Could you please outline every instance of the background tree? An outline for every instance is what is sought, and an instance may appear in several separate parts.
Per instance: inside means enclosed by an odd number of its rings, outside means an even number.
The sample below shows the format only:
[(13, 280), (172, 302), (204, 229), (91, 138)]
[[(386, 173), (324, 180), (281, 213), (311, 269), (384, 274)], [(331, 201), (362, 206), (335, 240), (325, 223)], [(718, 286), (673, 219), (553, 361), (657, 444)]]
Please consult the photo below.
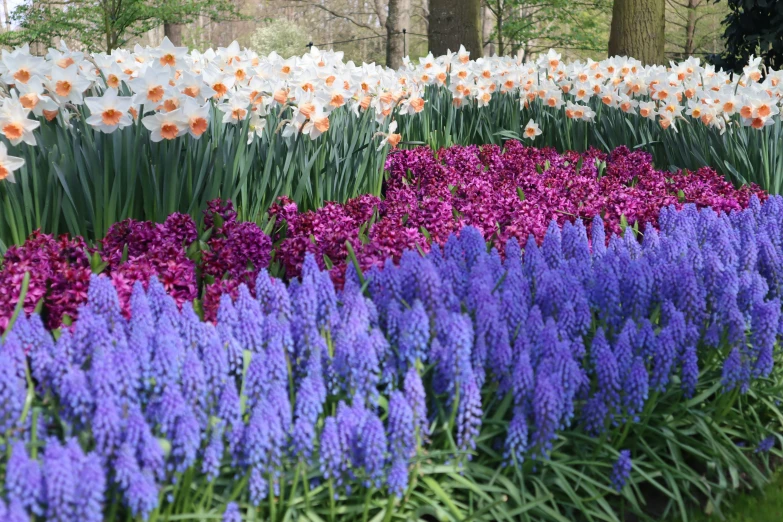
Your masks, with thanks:
[(647, 64), (660, 64), (665, 63), (665, 0), (614, 0), (608, 50), (609, 55), (622, 55), (631, 56)]
[(388, 15), (384, 24), (387, 31), (386, 52), (386, 66), (396, 69), (403, 65), (403, 59), (406, 53), (405, 36), (402, 32), (403, 30), (410, 31), (410, 14), (411, 4), (410, 0), (389, 0), (388, 7)]
[(768, 67), (779, 69), (783, 66), (783, 0), (727, 0), (729, 12), (724, 21), (725, 30), (724, 35), (726, 46), (725, 52), (710, 56), (712, 62), (721, 67), (739, 72), (748, 61), (750, 55), (761, 56), (764, 64)]
[(308, 35), (305, 29), (293, 22), (283, 19), (268, 20), (265, 25), (254, 32), (250, 38), (250, 47), (260, 55), (264, 56), (268, 55), (273, 51), (284, 57), (301, 54), (309, 42)]
[(57, 37), (75, 40), (86, 50), (108, 52), (144, 35), (149, 31), (164, 24), (168, 20), (176, 20), (182, 23), (191, 23), (200, 16), (216, 21), (234, 20), (241, 17), (231, 0), (107, 0), (29, 0), (16, 8), (11, 16), (18, 26), (18, 30), (0, 34), (0, 45), (20, 45), (24, 43), (38, 43), (49, 46)]
[[(515, 54), (521, 49), (525, 55), (554, 47), (562, 47), (571, 50), (592, 50), (591, 56), (595, 56), (595, 50), (606, 47), (611, 0), (485, 0), (485, 14), (484, 27), (492, 27), (483, 44), (493, 44), (493, 51), (499, 55), (508, 54)], [(488, 24), (487, 17), (493, 19)]]
[(666, 0), (666, 50), (669, 58), (683, 59), (691, 55), (698, 55), (703, 57), (708, 54), (720, 52), (723, 48), (721, 20), (725, 17), (728, 11), (725, 3), (716, 4), (709, 0)]
[(462, 44), (471, 53), (471, 57), (478, 57), (482, 55), (481, 30), (481, 0), (429, 0), (429, 49), (435, 56), (445, 54), (448, 50), (457, 51)]

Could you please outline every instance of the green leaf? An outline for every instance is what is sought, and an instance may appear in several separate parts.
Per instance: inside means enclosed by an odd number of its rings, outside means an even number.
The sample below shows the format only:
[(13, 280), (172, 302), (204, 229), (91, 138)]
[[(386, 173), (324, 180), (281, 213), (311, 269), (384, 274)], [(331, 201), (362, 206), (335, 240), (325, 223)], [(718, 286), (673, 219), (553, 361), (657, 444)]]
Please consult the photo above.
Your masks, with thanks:
[(346, 248), (348, 252), (348, 256), (355, 269), (358, 276), (361, 284), (364, 285), (365, 279), (362, 271), (358, 261), (356, 257), (355, 252), (349, 240), (345, 244)]
[(1, 338), (4, 341), (18, 318), (23, 311), (24, 307), (24, 302), (29, 288), (30, 278), (30, 272), (26, 271), (23, 277), (17, 302), (12, 315)]

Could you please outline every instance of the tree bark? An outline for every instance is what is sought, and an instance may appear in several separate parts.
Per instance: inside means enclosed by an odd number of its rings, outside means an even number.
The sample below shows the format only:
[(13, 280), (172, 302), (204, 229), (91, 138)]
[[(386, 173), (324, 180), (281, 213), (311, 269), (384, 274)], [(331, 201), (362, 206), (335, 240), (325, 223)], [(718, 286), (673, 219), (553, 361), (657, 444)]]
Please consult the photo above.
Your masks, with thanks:
[(183, 25), (181, 24), (170, 23), (166, 22), (164, 25), (164, 36), (169, 38), (174, 46), (181, 46), (182, 42), (182, 33)]
[(411, 4), (410, 0), (389, 0), (388, 16), (386, 17), (385, 26), (387, 31), (386, 50), (386, 62), (387, 66), (393, 69), (399, 69), (403, 64), (403, 58), (407, 54), (406, 43), (407, 35), (402, 34), (403, 29), (410, 31), (410, 18)]
[(482, 55), (481, 34), (481, 0), (430, 0), (429, 25), (429, 34), (428, 38), (429, 50), (436, 56), (444, 54), (449, 50), (455, 52), (459, 50), (460, 45), (464, 45), (474, 59)]
[(687, 11), (686, 36), (685, 45), (685, 55), (688, 56), (692, 55), (695, 50), (695, 35), (697, 19), (697, 10), (702, 0), (688, 0)]
[(505, 6), (503, 0), (498, 0), (497, 8), (496, 21), (497, 45), (498, 47), (497, 54), (502, 57), (505, 53), (505, 49), (503, 37), (504, 10)]
[(609, 56), (625, 55), (635, 58), (646, 64), (661, 64), (665, 62), (664, 50), (665, 40), (665, 0), (614, 0), (608, 51)]
[(490, 42), (491, 36), (495, 26), (494, 19), (494, 15), (491, 9), (485, 5), (483, 9), (482, 24), (482, 33), (483, 53), (484, 56), (491, 56), (495, 51), (494, 43)]
[(8, 2), (7, 0), (3, 0), (3, 6), (5, 25), (5, 30), (10, 32), (11, 28), (11, 21), (9, 15)]

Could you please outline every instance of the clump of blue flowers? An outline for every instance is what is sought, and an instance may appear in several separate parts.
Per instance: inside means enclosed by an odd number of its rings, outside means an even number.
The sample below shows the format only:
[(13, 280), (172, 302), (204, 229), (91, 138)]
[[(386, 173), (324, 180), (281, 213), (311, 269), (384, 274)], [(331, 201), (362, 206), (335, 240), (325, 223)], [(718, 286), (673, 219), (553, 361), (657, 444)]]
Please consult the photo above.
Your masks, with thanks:
[[(285, 285), (261, 270), (253, 293), (243, 285), (236, 300), (223, 295), (215, 324), (200, 321), (197, 303), (179, 307), (156, 280), (134, 286), (129, 320), (122, 315), (111, 280), (94, 275), (88, 299), (75, 325), (50, 336), (38, 315), (21, 316), (0, 348), (0, 429), (9, 447), (0, 507), (7, 517), (45, 517), (49, 520), (101, 520), (109, 498), (117, 498), (130, 516), (145, 518), (159, 508), (165, 486), (186, 479), (217, 485), (222, 476), (244, 481), (240, 500), (254, 506), (275, 505), (292, 488), (329, 488), (334, 499), (360, 488), (403, 501), (423, 467), (436, 460), (463, 470), (486, 450), (501, 455), (505, 466), (522, 468), (530, 459), (545, 465), (566, 429), (600, 440), (611, 430), (639, 423), (653, 394), (675, 393), (684, 402), (699, 393), (703, 368), (715, 368), (720, 391), (743, 394), (773, 372), (783, 293), (783, 198), (728, 215), (691, 207), (662, 209), (659, 232), (648, 226), (641, 242), (631, 230), (606, 242), (600, 216), (592, 224), (592, 244), (579, 220), (560, 229), (553, 223), (541, 247), (531, 238), (523, 251), (515, 239), (508, 240), (505, 258), (487, 249), (480, 233), (468, 226), (426, 255), (408, 251), (399, 261), (361, 275), (350, 267), (340, 291), (308, 256), (300, 279)], [(622, 450), (606, 483), (620, 492), (633, 472), (630, 450)], [(227, 522), (241, 519), (237, 503), (219, 510)], [(760, 453), (773, 449), (773, 438), (759, 443)], [(35, 415), (25, 405), (32, 395)]]

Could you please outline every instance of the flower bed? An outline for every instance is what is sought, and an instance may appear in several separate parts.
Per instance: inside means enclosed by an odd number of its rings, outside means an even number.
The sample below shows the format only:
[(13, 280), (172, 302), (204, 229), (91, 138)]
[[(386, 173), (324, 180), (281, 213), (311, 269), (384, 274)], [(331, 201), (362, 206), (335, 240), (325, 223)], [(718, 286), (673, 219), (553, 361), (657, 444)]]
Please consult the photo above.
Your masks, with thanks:
[(496, 146), (472, 147), (455, 146), (435, 153), (425, 147), (393, 153), (387, 161), (388, 177), (384, 201), (364, 195), (342, 205), (331, 203), (318, 210), (298, 214), (295, 203), (285, 199), (270, 210), (284, 230), (272, 238), (278, 245), (276, 254), (290, 278), (298, 275), (306, 252), (312, 252), (322, 269), (332, 265), (335, 280), (340, 281), (346, 265), (346, 240), (351, 242), (363, 270), (380, 265), (389, 257), (397, 261), (405, 249), (421, 248), (426, 251), (431, 240), (443, 246), (449, 235), (468, 225), (478, 228), (486, 240), (502, 252), (509, 238), (515, 237), (523, 247), (531, 234), (540, 243), (552, 219), (561, 224), (582, 217), (589, 231), (593, 217), (600, 215), (608, 232), (619, 234), (626, 225), (643, 230), (648, 223), (656, 227), (660, 208), (694, 202), (699, 207), (710, 207), (717, 212), (728, 212), (746, 207), (753, 193), (764, 199), (766, 194), (753, 185), (736, 189), (712, 169), (704, 168), (694, 172), (682, 171), (674, 173), (655, 170), (649, 154), (620, 147), (608, 155), (595, 150), (582, 154), (572, 152), (559, 155), (554, 149), (537, 149), (509, 140), (503, 149)]
[(110, 276), (117, 290), (123, 312), (129, 314), (131, 292), (134, 282), (141, 281), (146, 287), (152, 275), (156, 277), (178, 305), (204, 296), (204, 303), (213, 316), (222, 292), (226, 289), (235, 289), (242, 282), (249, 283), (254, 281), (259, 270), (267, 267), (270, 259), (271, 241), (256, 224), (237, 221), (232, 205), (210, 202), (204, 220), (209, 233), (199, 239), (194, 221), (188, 215), (174, 214), (161, 224), (128, 220), (115, 224), (97, 248), (90, 247), (81, 239), (56, 238), (36, 232), (20, 247), (12, 247), (6, 252), (0, 272), (0, 331), (5, 330), (19, 297), (25, 272), (30, 272), (29, 288), (24, 301), (24, 311), (29, 314), (39, 306), (50, 328), (58, 328), (66, 316), (71, 320), (76, 318), (79, 306), (86, 301), (90, 274), (100, 272)]
[(565, 62), (554, 50), (538, 61), (525, 63), (510, 57), (471, 58), (465, 51), (427, 57), (394, 71), (374, 64), (344, 63), (342, 54), (315, 48), (302, 57), (261, 56), (234, 43), (223, 49), (190, 52), (166, 40), (159, 46), (87, 55), (64, 47), (49, 50), (46, 57), (31, 56), (29, 47), (18, 48), (0, 58), (0, 88), (7, 94), (0, 107), (0, 198), (5, 202), (0, 217), (0, 250), (23, 241), (37, 227), (52, 235), (67, 232), (94, 242), (104, 236), (114, 222), (129, 219), (160, 221), (178, 211), (199, 219), (209, 200), (234, 199), (242, 220), (254, 220), (281, 195), (290, 196), (303, 210), (365, 194), (380, 195), (384, 161), (390, 148), (424, 143), (435, 149), (452, 144), (500, 144), (508, 138), (531, 139), (534, 145), (584, 151), (593, 146), (608, 151), (618, 146), (641, 147), (653, 153), (658, 168), (698, 168), (707, 164), (738, 184), (756, 181), (773, 194), (783, 191), (783, 165), (778, 160), (783, 131), (779, 113), (783, 91), (783, 72), (762, 67), (758, 58), (751, 60), (740, 76), (718, 71), (694, 58), (665, 67), (644, 65), (631, 57), (614, 57), (598, 62)]
[[(405, 249), (429, 250), (430, 241), (443, 245), (449, 235), (468, 224), (481, 230), (486, 240), (503, 252), (505, 243), (514, 236), (523, 246), (531, 234), (540, 242), (552, 219), (561, 224), (581, 217), (589, 230), (592, 218), (602, 214), (607, 231), (618, 234), (625, 225), (642, 229), (647, 222), (656, 227), (660, 207), (688, 202), (726, 212), (746, 207), (752, 193), (766, 199), (766, 194), (754, 187), (735, 189), (711, 169), (674, 173), (654, 170), (648, 154), (619, 147), (610, 156), (597, 152), (559, 154), (552, 149), (535, 149), (509, 141), (503, 151), (497, 147), (451, 147), (436, 155), (424, 147), (391, 155), (385, 200), (365, 195), (342, 204), (329, 203), (319, 210), (300, 213), (290, 200), (279, 201), (269, 212), (277, 224), (274, 235), (275, 259), (288, 279), (299, 275), (306, 252), (312, 252), (321, 269), (330, 268), (334, 280), (340, 287), (348, 261), (347, 240), (353, 247), (362, 270), (382, 265), (388, 257), (397, 262)], [(155, 274), (180, 305), (187, 300), (199, 299), (207, 318), (214, 320), (221, 293), (236, 294), (239, 284), (253, 281), (259, 269), (269, 266), (271, 241), (256, 224), (238, 222), (233, 206), (211, 201), (206, 212), (204, 241), (198, 240), (196, 227), (191, 217), (175, 213), (162, 224), (129, 220), (113, 225), (98, 250), (89, 249), (82, 239), (66, 240), (36, 233), (25, 245), (8, 249), (0, 275), (0, 332), (5, 328), (19, 295), (19, 287), (25, 271), (31, 271), (32, 278), (24, 309), (30, 314), (40, 303), (49, 327), (57, 328), (65, 315), (75, 319), (78, 306), (84, 302), (91, 269), (102, 270), (115, 281), (123, 308), (127, 313), (131, 287), (137, 279), (145, 283)]]
[(77, 322), (51, 338), (38, 315), (18, 317), (0, 350), (0, 428), (10, 449), (0, 513), (26, 520), (32, 512), (53, 520), (101, 520), (105, 512), (115, 517), (236, 517), (236, 513), (280, 521), (297, 513), (326, 520), (412, 518), (432, 512), (459, 519), (615, 520), (653, 508), (687, 517), (686, 499), (703, 499), (718, 511), (726, 494), (737, 488), (764, 484), (771, 452), (780, 457), (779, 371), (783, 264), (783, 198), (775, 197), (728, 215), (690, 206), (660, 210), (659, 231), (649, 226), (641, 242), (629, 231), (606, 242), (601, 216), (593, 219), (590, 242), (583, 222), (550, 227), (540, 246), (530, 241), (523, 255), (516, 239), (506, 241), (505, 258), (488, 249), (481, 232), (469, 226), (424, 256), (409, 250), (398, 264), (368, 271), (365, 297), (361, 274), (349, 267), (340, 292), (310, 256), (289, 286), (261, 271), (252, 292), (243, 284), (235, 301), (223, 295), (215, 324), (201, 322), (189, 302), (180, 309), (158, 280), (134, 284), (127, 320), (110, 278), (94, 275)]

